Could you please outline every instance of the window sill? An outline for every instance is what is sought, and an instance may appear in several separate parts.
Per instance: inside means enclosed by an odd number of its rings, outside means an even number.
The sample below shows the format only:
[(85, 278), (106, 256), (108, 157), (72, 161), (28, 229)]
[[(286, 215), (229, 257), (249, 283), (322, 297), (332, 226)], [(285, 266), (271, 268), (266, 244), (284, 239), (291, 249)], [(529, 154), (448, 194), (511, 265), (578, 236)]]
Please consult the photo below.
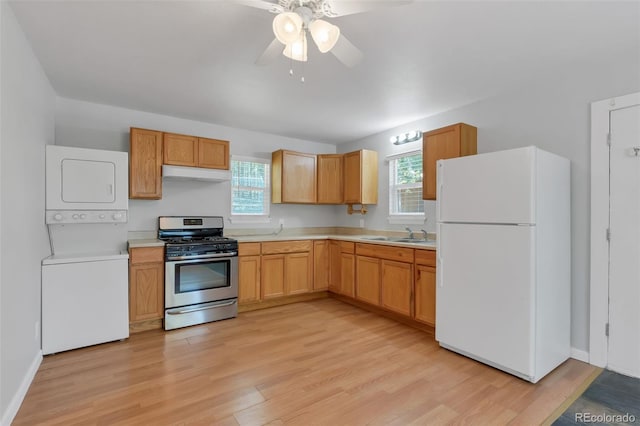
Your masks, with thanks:
[(422, 215), (393, 215), (388, 217), (388, 222), (391, 224), (416, 224), (423, 225), (426, 221), (426, 216)]
[(247, 215), (245, 216), (230, 216), (229, 221), (233, 224), (257, 224), (270, 223), (272, 219), (268, 216), (260, 215)]

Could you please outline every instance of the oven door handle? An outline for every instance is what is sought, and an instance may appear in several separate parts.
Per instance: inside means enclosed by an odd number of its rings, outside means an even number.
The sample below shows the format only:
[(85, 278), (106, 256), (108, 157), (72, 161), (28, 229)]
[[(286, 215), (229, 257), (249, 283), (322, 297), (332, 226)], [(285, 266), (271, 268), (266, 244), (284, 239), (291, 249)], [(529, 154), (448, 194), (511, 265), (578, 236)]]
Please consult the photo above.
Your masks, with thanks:
[(166, 259), (166, 262), (173, 263), (177, 261), (190, 260), (196, 260), (220, 258), (230, 258), (235, 257), (239, 254), (236, 252), (228, 252), (230, 253), (207, 254), (192, 256), (183, 256), (173, 257)]
[(171, 310), (167, 311), (167, 314), (172, 315), (177, 315), (190, 313), (200, 311), (230, 306), (237, 303), (237, 300), (230, 300), (232, 301), (217, 302), (193, 308), (189, 308), (177, 310)]

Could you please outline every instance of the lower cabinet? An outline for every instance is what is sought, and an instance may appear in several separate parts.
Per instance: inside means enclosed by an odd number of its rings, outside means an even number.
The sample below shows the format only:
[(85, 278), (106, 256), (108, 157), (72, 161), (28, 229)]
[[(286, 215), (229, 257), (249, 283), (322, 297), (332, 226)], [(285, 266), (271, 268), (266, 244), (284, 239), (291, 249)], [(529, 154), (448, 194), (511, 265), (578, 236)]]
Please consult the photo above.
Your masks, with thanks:
[(350, 253), (346, 253), (342, 252), (340, 258), (340, 293), (347, 296), (351, 297), (355, 297), (355, 255)]
[(275, 254), (271, 255), (262, 255), (262, 266), (261, 295), (262, 299), (281, 297), (285, 295), (285, 254)]
[(329, 242), (329, 285), (328, 287), (329, 291), (336, 293), (341, 293), (341, 276), (342, 272), (341, 267), (341, 246), (339, 241), (331, 240)]
[(331, 240), (329, 243), (329, 291), (351, 297), (355, 297), (355, 244), (350, 242)]
[(314, 241), (313, 250), (313, 272), (314, 270), (313, 287), (313, 291), (327, 290), (329, 286), (330, 276), (329, 263), (330, 249), (329, 240), (320, 240), (318, 241)]
[(381, 300), (381, 305), (385, 308), (406, 316), (411, 316), (413, 273), (413, 265), (409, 263), (400, 262), (385, 260), (381, 260), (381, 273), (382, 277)]
[(415, 259), (416, 266), (415, 281), (415, 300), (414, 319), (421, 322), (435, 327), (436, 317), (436, 251), (416, 250)]
[(141, 247), (129, 249), (130, 258), (129, 275), (129, 321), (131, 325), (139, 322), (153, 320), (159, 320), (164, 318), (164, 247)]
[(238, 248), (238, 302), (245, 303), (258, 302), (261, 296), (260, 291), (261, 259), (260, 255), (261, 251), (261, 243), (239, 243)]
[(356, 288), (355, 295), (356, 299), (378, 306), (380, 303), (380, 263), (379, 259), (357, 255), (356, 258)]

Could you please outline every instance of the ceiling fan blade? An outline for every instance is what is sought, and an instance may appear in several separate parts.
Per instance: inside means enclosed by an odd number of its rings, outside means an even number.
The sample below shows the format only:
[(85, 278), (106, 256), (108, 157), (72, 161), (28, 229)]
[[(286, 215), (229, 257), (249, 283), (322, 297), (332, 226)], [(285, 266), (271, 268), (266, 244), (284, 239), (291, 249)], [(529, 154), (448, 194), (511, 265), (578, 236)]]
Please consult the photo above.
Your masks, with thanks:
[(338, 60), (348, 67), (352, 68), (359, 64), (362, 60), (364, 56), (362, 52), (349, 41), (345, 36), (341, 34), (335, 46), (329, 51), (334, 54)]
[(273, 13), (280, 13), (284, 10), (277, 1), (275, 3), (271, 1), (267, 0), (230, 0), (234, 3), (256, 8), (266, 10)]
[(282, 53), (283, 45), (275, 38), (268, 46), (261, 55), (256, 61), (255, 64), (260, 66), (267, 65), (272, 62)]
[(412, 3), (414, 0), (332, 0), (324, 3), (323, 10), (326, 17), (335, 17), (348, 15), (365, 12), (378, 8), (396, 6), (400, 6)]

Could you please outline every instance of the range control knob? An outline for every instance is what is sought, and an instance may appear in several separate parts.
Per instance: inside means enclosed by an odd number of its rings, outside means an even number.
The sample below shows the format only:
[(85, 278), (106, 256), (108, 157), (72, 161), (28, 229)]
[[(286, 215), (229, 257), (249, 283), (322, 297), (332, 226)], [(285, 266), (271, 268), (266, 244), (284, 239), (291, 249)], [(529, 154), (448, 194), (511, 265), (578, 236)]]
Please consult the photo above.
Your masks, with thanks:
[(114, 213), (112, 217), (113, 217), (114, 220), (118, 220), (122, 219), (122, 214), (120, 213)]
[(79, 217), (79, 215), (77, 214), (73, 214), (72, 217), (74, 219), (78, 219)]
[(53, 219), (57, 221), (61, 221), (63, 218), (62, 214), (58, 213), (57, 213), (53, 215)]
[(86, 218), (86, 214), (80, 214), (80, 219), (85, 219)]
[(104, 219), (105, 217), (105, 215), (104, 214), (100, 214), (99, 217), (100, 219)]

